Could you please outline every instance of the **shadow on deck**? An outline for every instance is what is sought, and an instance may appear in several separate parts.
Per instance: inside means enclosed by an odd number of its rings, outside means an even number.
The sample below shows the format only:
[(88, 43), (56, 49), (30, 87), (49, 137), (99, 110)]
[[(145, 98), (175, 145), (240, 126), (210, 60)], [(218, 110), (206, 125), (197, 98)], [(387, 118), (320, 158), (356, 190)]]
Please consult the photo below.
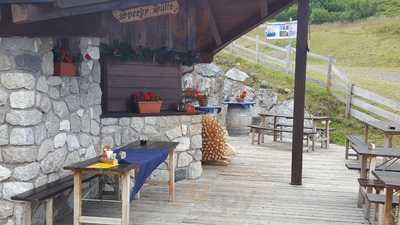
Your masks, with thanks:
[[(344, 165), (344, 147), (332, 145), (330, 149), (321, 149), (317, 148), (315, 152), (304, 153), (303, 186), (290, 186), (291, 144), (272, 143), (268, 138), (262, 146), (250, 145), (250, 137), (230, 138), (229, 142), (236, 148), (237, 154), (230, 165), (226, 167), (205, 166), (203, 176), (198, 180), (189, 180), (176, 183), (176, 202), (172, 203), (168, 202), (168, 192), (165, 186), (148, 186), (143, 189), (141, 199), (133, 202), (131, 213), (131, 225), (176, 225), (180, 224), (191, 225), (228, 225), (232, 224), (245, 225), (348, 225), (369, 224), (363, 219), (362, 210), (357, 208), (357, 173), (346, 169)], [(85, 208), (90, 209), (90, 213), (114, 216), (118, 216), (119, 206), (104, 206), (97, 203)], [(70, 224), (68, 223), (59, 223), (59, 225)]]

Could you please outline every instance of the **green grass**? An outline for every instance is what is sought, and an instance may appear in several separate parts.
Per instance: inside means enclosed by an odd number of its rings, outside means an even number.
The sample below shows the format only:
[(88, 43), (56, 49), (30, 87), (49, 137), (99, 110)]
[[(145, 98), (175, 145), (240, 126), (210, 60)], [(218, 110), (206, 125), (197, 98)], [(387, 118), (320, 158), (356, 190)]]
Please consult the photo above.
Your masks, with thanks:
[[(353, 118), (347, 119), (344, 114), (345, 110), (345, 105), (338, 101), (329, 93), (323, 88), (315, 84), (307, 83), (306, 90), (306, 109), (314, 115), (329, 115), (332, 119), (331, 127), (335, 129), (331, 137), (333, 143), (341, 144), (345, 144), (345, 135), (349, 133), (359, 134), (363, 134), (363, 125)], [(272, 89), (279, 93), (280, 93), (279, 101), (283, 101), (293, 96), (293, 77), (281, 72), (276, 71), (268, 68), (248, 61), (238, 57), (233, 56), (229, 53), (221, 52), (215, 58), (214, 62), (220, 66), (225, 70), (235, 67), (249, 74), (250, 78), (246, 81), (247, 85), (258, 88), (262, 82), (266, 83)], [(371, 141), (379, 145), (383, 145), (383, 135), (377, 131), (372, 129), (369, 137)], [(400, 139), (394, 139), (395, 146), (400, 146)], [(315, 78), (315, 74), (308, 73), (307, 76)]]
[[(348, 66), (367, 67), (400, 68), (400, 16), (398, 17), (374, 17), (352, 23), (333, 23), (311, 26), (310, 45), (311, 51), (318, 54), (335, 57), (339, 65)], [(258, 28), (249, 33), (249, 36), (255, 37), (258, 34), (262, 40), (265, 37), (263, 28)], [(269, 42), (283, 47), (289, 44), (289, 40), (278, 40)]]
[[(312, 52), (322, 55), (335, 57), (337, 61), (337, 66), (346, 72), (354, 83), (359, 86), (395, 100), (400, 100), (400, 93), (398, 90), (400, 83), (400, 77), (395, 80), (385, 81), (381, 78), (381, 74), (385, 74), (385, 76), (396, 76), (400, 75), (400, 17), (373, 17), (365, 20), (359, 21), (352, 23), (336, 23), (317, 25), (311, 25), (311, 35), (310, 48)], [(285, 55), (281, 52), (265, 48), (260, 48), (261, 51), (265, 53), (284, 60)], [(264, 28), (257, 28), (248, 34), (253, 37), (259, 35), (261, 39), (264, 38)], [(276, 41), (267, 41), (282, 47), (288, 45), (289, 40), (278, 40)], [(255, 44), (240, 38), (240, 44), (255, 49)], [(327, 64), (317, 60), (309, 60), (309, 65), (324, 66)], [(370, 72), (375, 70), (378, 72)], [(321, 77), (322, 81), (325, 78)]]

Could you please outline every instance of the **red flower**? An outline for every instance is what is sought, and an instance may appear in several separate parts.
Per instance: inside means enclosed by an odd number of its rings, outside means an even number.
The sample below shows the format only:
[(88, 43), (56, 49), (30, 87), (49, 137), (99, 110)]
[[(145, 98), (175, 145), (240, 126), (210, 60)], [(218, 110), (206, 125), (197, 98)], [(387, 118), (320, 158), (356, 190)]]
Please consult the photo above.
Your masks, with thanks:
[(149, 93), (145, 93), (143, 96), (143, 100), (146, 101), (151, 101), (151, 95)]
[(85, 57), (86, 60), (92, 60), (92, 56), (91, 58), (90, 54), (86, 53), (84, 57)]

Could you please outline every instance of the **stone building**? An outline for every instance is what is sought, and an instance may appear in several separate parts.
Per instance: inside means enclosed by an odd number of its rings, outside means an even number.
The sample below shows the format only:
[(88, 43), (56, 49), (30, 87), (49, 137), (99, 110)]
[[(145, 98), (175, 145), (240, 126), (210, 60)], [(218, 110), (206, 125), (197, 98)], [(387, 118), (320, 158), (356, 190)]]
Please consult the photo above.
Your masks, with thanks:
[[(121, 146), (134, 141), (141, 135), (145, 135), (154, 140), (176, 141), (181, 142), (177, 148), (176, 171), (177, 180), (189, 178), (198, 178), (201, 174), (201, 115), (187, 116), (102, 118), (102, 104), (101, 75), (99, 43), (99, 38), (79, 38), (70, 40), (78, 44), (80, 51), (84, 56), (87, 52), (91, 57), (90, 61), (85, 59), (81, 64), (79, 77), (66, 77), (54, 76), (53, 59), (53, 38), (31, 38), (13, 37), (15, 38), (0, 38), (0, 224), (13, 225), (21, 225), (25, 210), (23, 204), (9, 200), (12, 196), (61, 178), (69, 174), (63, 166), (99, 155), (101, 143), (106, 143), (115, 146)], [(71, 207), (71, 199), (68, 191), (56, 199), (56, 212), (61, 213)], [(38, 224), (42, 224), (44, 217), (44, 208), (42, 204), (32, 206), (34, 221)], [(165, 164), (152, 174), (152, 179), (165, 180), (167, 176)]]

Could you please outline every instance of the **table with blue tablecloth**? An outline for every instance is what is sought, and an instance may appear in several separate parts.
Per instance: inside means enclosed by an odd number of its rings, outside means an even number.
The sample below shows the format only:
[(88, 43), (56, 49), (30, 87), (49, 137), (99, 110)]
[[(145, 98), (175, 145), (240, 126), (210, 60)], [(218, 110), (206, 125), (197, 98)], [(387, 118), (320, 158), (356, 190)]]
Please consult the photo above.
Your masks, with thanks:
[[(139, 142), (135, 142), (114, 150), (114, 153), (119, 153), (122, 151), (126, 151), (126, 158), (119, 161), (120, 164), (131, 164), (139, 166), (135, 173), (135, 184), (131, 191), (131, 200), (139, 192), (146, 180), (158, 166), (166, 160), (168, 156), (170, 161), (167, 165), (174, 165), (173, 159), (174, 149), (180, 143), (174, 142), (147, 142), (146, 145), (142, 145), (141, 146)], [(174, 196), (174, 168), (171, 166), (169, 166), (170, 179), (169, 183), (170, 193), (170, 200), (173, 201), (175, 197)]]
[[(99, 157), (92, 158), (87, 160), (64, 167), (64, 169), (73, 171), (74, 179), (74, 224), (89, 223), (98, 223), (103, 219), (113, 220), (117, 224), (129, 225), (129, 220), (130, 202), (139, 191), (146, 180), (156, 168), (168, 158), (169, 183), (169, 191), (170, 201), (175, 201), (175, 177), (174, 158), (175, 148), (180, 143), (174, 142), (149, 142), (145, 145), (141, 145), (140, 142), (134, 142), (123, 147), (115, 149), (115, 154), (122, 151), (126, 152), (126, 158), (120, 160), (117, 165), (102, 163)], [(121, 198), (122, 212), (120, 218), (109, 218), (85, 216), (82, 215), (82, 173), (89, 173), (101, 175), (115, 175), (120, 178), (121, 190)], [(131, 188), (130, 181), (133, 171), (135, 175), (135, 185)], [(91, 199), (85, 199), (86, 202)], [(95, 201), (103, 201), (98, 199)]]

